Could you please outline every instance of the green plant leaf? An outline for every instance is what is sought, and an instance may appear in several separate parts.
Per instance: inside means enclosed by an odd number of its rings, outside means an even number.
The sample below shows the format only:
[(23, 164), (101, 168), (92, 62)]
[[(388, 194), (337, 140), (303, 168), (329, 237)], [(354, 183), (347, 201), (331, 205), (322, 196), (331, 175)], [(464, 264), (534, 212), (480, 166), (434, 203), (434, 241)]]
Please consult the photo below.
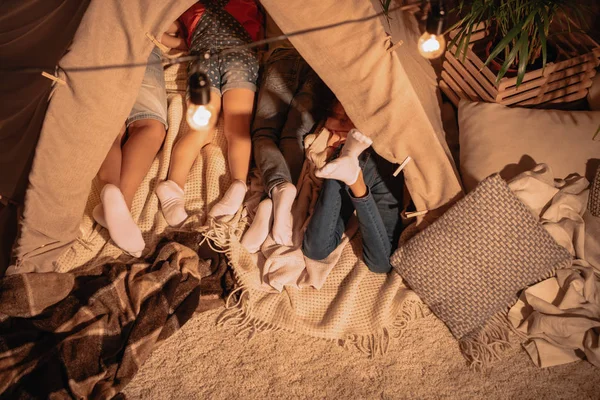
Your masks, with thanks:
[(526, 68), (528, 63), (529, 54), (528, 37), (524, 31), (517, 46), (519, 49), (519, 59), (518, 72), (516, 85), (517, 89), (521, 84), (524, 78), (526, 72)]
[[(543, 25), (541, 30), (540, 28), (538, 32), (540, 39), (540, 44), (542, 56), (542, 70), (544, 70), (546, 66), (547, 60), (547, 40), (544, 26)], [(542, 21), (539, 21), (539, 17), (535, 17), (538, 18), (538, 23)]]
[(508, 69), (515, 59), (519, 48), (518, 46), (513, 46), (513, 47), (510, 52), (507, 56), (505, 61), (501, 67), (496, 79), (496, 83), (497, 83), (503, 78), (506, 73)]
[(484, 64), (487, 65), (493, 59), (501, 53), (507, 46), (521, 31), (523, 26), (523, 22), (513, 27), (508, 33), (495, 47), (491, 52)]

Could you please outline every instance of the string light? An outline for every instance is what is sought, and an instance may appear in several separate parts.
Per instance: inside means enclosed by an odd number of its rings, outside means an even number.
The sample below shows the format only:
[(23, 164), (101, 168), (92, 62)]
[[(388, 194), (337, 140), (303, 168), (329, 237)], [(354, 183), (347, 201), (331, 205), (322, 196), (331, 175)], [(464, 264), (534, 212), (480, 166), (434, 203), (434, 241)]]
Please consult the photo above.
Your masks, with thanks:
[[(250, 49), (285, 40), (292, 37), (329, 29), (349, 24), (363, 22), (383, 16), (387, 12), (383, 11), (376, 14), (360, 18), (304, 29), (273, 37), (264, 39), (243, 45), (239, 45), (210, 54), (209, 57), (213, 57), (235, 51), (245, 49)], [(149, 65), (159, 64), (167, 66), (194, 61), (205, 57), (205, 54), (195, 54), (171, 59), (165, 62), (161, 60), (159, 61), (143, 62), (124, 64), (112, 64), (96, 66), (76, 67), (61, 68), (62, 71), (69, 73), (88, 72), (92, 71), (142, 67)], [(39, 74), (43, 72), (54, 74), (54, 67), (50, 68), (30, 67), (20, 67), (18, 68), (0, 68), (0, 72), (23, 73), (30, 73)], [(389, 9), (387, 13), (392, 13), (394, 11), (411, 9), (413, 6), (397, 6)]]
[(189, 72), (188, 85), (188, 99), (186, 119), (189, 126), (195, 130), (200, 130), (208, 126), (214, 111), (210, 103), (210, 85), (208, 77), (198, 66), (197, 63), (193, 63)]
[(417, 45), (419, 53), (424, 57), (428, 59), (434, 59), (440, 57), (445, 52), (446, 46), (446, 41), (444, 37), (444, 26), (446, 14), (445, 8), (443, 4), (443, 0), (439, 0), (432, 2), (427, 20), (426, 29), (422, 36), (419, 39)]

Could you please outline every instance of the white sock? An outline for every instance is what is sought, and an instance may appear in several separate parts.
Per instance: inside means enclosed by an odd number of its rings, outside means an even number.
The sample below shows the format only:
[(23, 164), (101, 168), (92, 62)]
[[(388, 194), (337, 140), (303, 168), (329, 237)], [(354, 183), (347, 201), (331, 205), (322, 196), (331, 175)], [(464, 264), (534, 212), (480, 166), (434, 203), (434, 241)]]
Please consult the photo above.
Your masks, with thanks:
[(354, 184), (359, 176), (360, 168), (358, 158), (360, 154), (372, 144), (372, 140), (354, 128), (349, 132), (348, 137), (342, 149), (338, 158), (328, 163), (322, 168), (316, 171), (316, 176), (320, 178), (333, 179), (341, 181), (348, 185)]
[(102, 203), (99, 203), (93, 210), (92, 215), (95, 221), (101, 226), (107, 229), (107, 225), (105, 217)]
[(293, 219), (291, 213), (292, 208), (297, 192), (296, 186), (289, 182), (285, 182), (272, 189), (271, 194), (273, 201), (273, 215), (274, 219), (272, 231), (273, 238), (277, 244), (288, 246), (292, 246), (292, 241)]
[(232, 215), (238, 211), (244, 200), (247, 189), (246, 183), (240, 180), (234, 180), (220, 201), (212, 207), (209, 213), (209, 216), (216, 218), (223, 216)]
[(160, 202), (163, 215), (165, 219), (170, 226), (178, 226), (186, 220), (188, 216), (185, 210), (185, 205), (184, 190), (173, 181), (169, 180), (162, 182), (157, 186), (155, 191)]
[(271, 199), (267, 198), (258, 205), (257, 211), (251, 225), (243, 236), (241, 242), (242, 245), (251, 253), (256, 253), (267, 238), (273, 217), (273, 203)]
[(102, 190), (100, 197), (102, 202), (105, 220), (111, 239), (122, 249), (128, 253), (136, 257), (140, 257), (145, 246), (141, 231), (133, 219), (119, 188), (111, 184), (106, 184)]

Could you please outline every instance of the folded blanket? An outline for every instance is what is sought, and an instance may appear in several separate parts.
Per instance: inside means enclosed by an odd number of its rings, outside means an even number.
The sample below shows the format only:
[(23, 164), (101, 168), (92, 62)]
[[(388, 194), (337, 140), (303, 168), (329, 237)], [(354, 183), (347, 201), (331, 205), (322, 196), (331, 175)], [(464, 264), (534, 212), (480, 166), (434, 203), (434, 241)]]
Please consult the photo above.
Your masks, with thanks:
[[(298, 193), (292, 210), (293, 224), (293, 246), (281, 246), (276, 243), (270, 234), (257, 254), (251, 256), (253, 261), (258, 267), (261, 272), (264, 290), (281, 292), (285, 286), (296, 288), (311, 287), (319, 289), (323, 286), (327, 277), (338, 261), (344, 247), (357, 230), (358, 224), (350, 222), (340, 244), (325, 260), (314, 260), (304, 257), (302, 250), (303, 237), (321, 188), (322, 180), (315, 176), (315, 171), (325, 165), (327, 144), (330, 133), (325, 127), (317, 133), (308, 135), (304, 140), (307, 156), (297, 186)], [(254, 215), (254, 209), (264, 195), (264, 191), (258, 171), (254, 171), (251, 177), (250, 190), (246, 200), (246, 205), (250, 215)]]
[[(362, 260), (362, 245), (360, 236), (355, 234), (358, 225), (350, 223), (338, 248), (325, 260), (316, 261), (304, 258), (301, 248), (303, 233), (317, 198), (321, 182), (314, 174), (315, 169), (323, 165), (325, 161), (324, 152), (329, 134), (326, 129), (315, 135), (309, 135), (305, 140), (309, 161), (305, 162), (298, 185), (298, 196), (293, 210), (294, 222), (293, 246), (289, 247), (277, 245), (269, 235), (258, 254), (250, 255), (239, 242), (239, 231), (229, 225), (214, 223), (200, 230), (226, 253), (239, 284), (236, 300), (219, 319), (222, 324), (230, 323), (253, 336), (254, 333), (272, 330), (284, 330), (335, 341), (342, 346), (353, 345), (368, 355), (383, 354), (389, 345), (390, 337), (399, 335), (408, 321), (428, 313), (427, 309), (414, 293), (405, 286), (401, 277), (395, 273), (385, 274), (376, 274), (370, 271)], [(263, 192), (255, 176), (247, 205), (257, 204)]]
[[(176, 242), (163, 243), (147, 263), (126, 264), (120, 263), (99, 264), (80, 268), (68, 273), (33, 273), (12, 275), (0, 280), (0, 393), (2, 398), (112, 398), (129, 382), (154, 349), (175, 332), (197, 311), (204, 309), (200, 293), (214, 294), (218, 291), (226, 266), (225, 259), (205, 246), (198, 249), (198, 237), (195, 233), (178, 236), (179, 241), (190, 243), (191, 248)], [(200, 260), (197, 251), (207, 258)]]
[(571, 267), (557, 271), (556, 277), (544, 281), (524, 291), (519, 301), (510, 311), (509, 317), (513, 325), (527, 336), (524, 346), (536, 365), (546, 367), (575, 361), (585, 357), (596, 366), (600, 366), (599, 334), (600, 330), (600, 218), (593, 216), (587, 208), (589, 191), (587, 179), (580, 177), (575, 177), (567, 181), (555, 181), (551, 170), (541, 164), (533, 170), (516, 177), (509, 185), (540, 220), (551, 235), (576, 258)]

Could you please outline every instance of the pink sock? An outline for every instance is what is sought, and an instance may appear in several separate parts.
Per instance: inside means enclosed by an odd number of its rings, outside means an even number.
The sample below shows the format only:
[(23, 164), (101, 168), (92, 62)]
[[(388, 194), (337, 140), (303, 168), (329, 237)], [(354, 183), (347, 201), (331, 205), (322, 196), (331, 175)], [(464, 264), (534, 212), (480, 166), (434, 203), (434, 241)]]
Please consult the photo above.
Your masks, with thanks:
[(216, 218), (229, 215), (234, 215), (240, 208), (244, 200), (247, 189), (246, 183), (240, 180), (235, 180), (228, 189), (220, 201), (212, 207), (209, 213), (209, 216)]
[(297, 192), (296, 187), (291, 183), (285, 182), (272, 189), (271, 194), (273, 201), (273, 216), (274, 220), (273, 224), (272, 233), (274, 239), (277, 244), (288, 246), (292, 246), (292, 242), (293, 220), (291, 212), (292, 208)]
[(242, 238), (241, 243), (250, 253), (256, 253), (267, 238), (272, 220), (273, 201), (268, 197), (260, 203), (252, 223)]
[(108, 184), (103, 187), (100, 197), (102, 202), (105, 220), (111, 238), (115, 244), (128, 253), (136, 257), (140, 257), (145, 246), (141, 231), (133, 219), (120, 190), (116, 185)]
[(174, 181), (168, 180), (160, 183), (155, 190), (161, 205), (161, 209), (167, 223), (171, 226), (178, 226), (186, 220), (188, 216), (184, 206), (185, 204), (184, 191)]

